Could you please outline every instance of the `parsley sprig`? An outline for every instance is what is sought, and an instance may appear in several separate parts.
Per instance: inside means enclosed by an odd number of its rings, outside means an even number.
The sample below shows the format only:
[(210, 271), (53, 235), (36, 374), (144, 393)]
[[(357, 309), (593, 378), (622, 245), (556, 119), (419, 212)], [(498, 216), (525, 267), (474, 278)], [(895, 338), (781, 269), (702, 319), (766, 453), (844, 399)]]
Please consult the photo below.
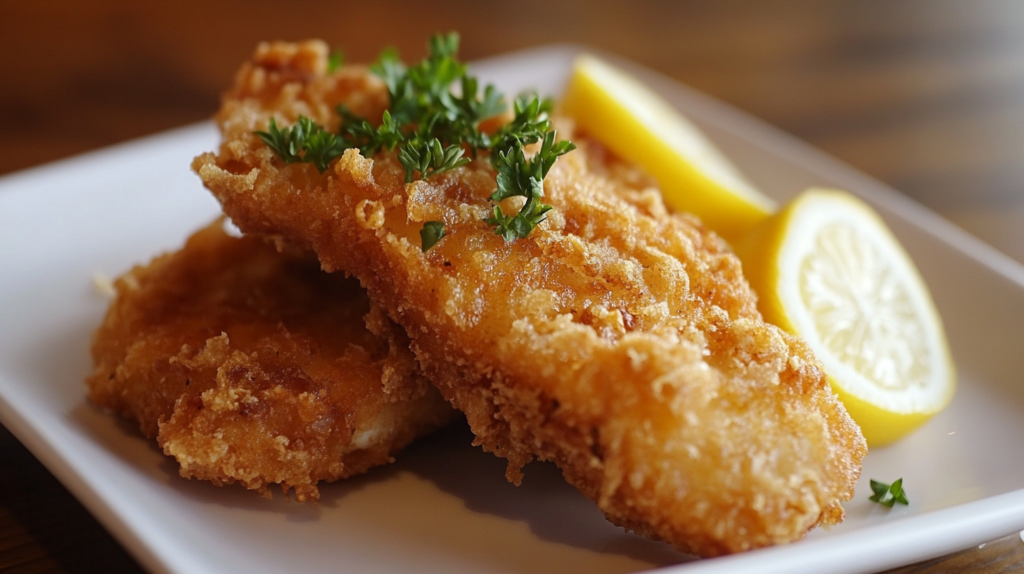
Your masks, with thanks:
[(289, 128), (279, 129), (274, 118), (270, 119), (267, 133), (260, 131), (255, 132), (286, 164), (301, 162), (313, 163), (321, 173), (326, 170), (329, 162), (343, 154), (344, 150), (349, 146), (335, 135), (328, 132), (307, 117), (300, 116), (297, 123)]
[[(503, 95), (491, 85), (481, 87), (477, 79), (468, 75), (466, 65), (456, 59), (460, 37), (454, 33), (431, 37), (427, 57), (415, 66), (405, 67), (394, 50), (385, 50), (370, 69), (383, 80), (389, 92), (390, 104), (378, 127), (341, 105), (336, 108), (342, 123), (338, 134), (332, 134), (302, 115), (294, 126), (282, 129), (271, 118), (267, 132), (255, 132), (285, 163), (304, 162), (313, 163), (321, 173), (347, 149), (356, 148), (367, 158), (383, 150), (394, 151), (404, 170), (407, 184), (418, 178), (428, 178), (467, 164), (481, 152), (487, 152), (497, 174), (495, 191), (489, 198), (497, 204), (507, 198), (519, 196), (527, 198), (517, 214), (508, 217), (496, 204), (486, 221), (507, 241), (525, 237), (543, 220), (552, 207), (543, 203), (543, 181), (557, 158), (576, 148), (571, 142), (557, 141), (549, 119), (552, 103), (535, 95), (515, 98), (513, 120), (492, 134), (485, 133), (480, 127), (482, 122), (504, 112), (506, 105)], [(424, 251), (444, 236), (443, 222), (428, 222), (422, 234)], [(541, 148), (528, 160), (525, 147), (539, 142)]]
[[(527, 236), (545, 217), (552, 207), (541, 202), (543, 195), (543, 181), (558, 157), (575, 149), (575, 145), (567, 141), (556, 142), (548, 115), (554, 103), (549, 99), (541, 99), (534, 95), (518, 97), (514, 104), (514, 119), (494, 134), (491, 144), (491, 163), (498, 173), (496, 180), (497, 189), (489, 198), (496, 203), (510, 197), (519, 196), (526, 197), (526, 201), (516, 215), (510, 217), (504, 214), (498, 205), (494, 206), (491, 216), (485, 221), (495, 227), (495, 233), (509, 241)], [(541, 149), (530, 159), (526, 159), (524, 147), (542, 140)]]
[(905, 505), (909, 504), (902, 486), (902, 478), (898, 478), (894, 483), (890, 484), (880, 482), (873, 479), (870, 480), (870, 487), (874, 493), (870, 498), (871, 501), (876, 502), (886, 507), (891, 508), (897, 503)]
[(574, 148), (573, 144), (563, 141), (555, 143), (555, 132), (546, 132), (541, 148), (532, 159), (526, 159), (522, 141), (515, 141), (510, 148), (501, 150), (491, 156), (495, 169), (499, 172), (496, 179), (497, 189), (489, 198), (497, 203), (509, 197), (522, 196), (527, 198), (519, 212), (511, 217), (504, 214), (498, 205), (493, 206), (492, 216), (485, 221), (496, 227), (495, 232), (507, 241), (525, 237), (544, 219), (546, 214), (553, 207), (541, 202), (543, 195), (543, 180), (558, 157)]
[(344, 62), (344, 52), (340, 50), (333, 50), (328, 58), (327, 65), (327, 73), (333, 73), (343, 66)]

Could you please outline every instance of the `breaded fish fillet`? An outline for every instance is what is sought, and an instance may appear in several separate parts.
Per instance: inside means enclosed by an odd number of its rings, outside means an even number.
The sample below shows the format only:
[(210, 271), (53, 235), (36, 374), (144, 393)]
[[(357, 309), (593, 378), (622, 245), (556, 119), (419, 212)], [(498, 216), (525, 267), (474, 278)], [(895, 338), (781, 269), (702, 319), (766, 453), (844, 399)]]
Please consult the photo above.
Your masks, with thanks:
[[(838, 523), (844, 514), (839, 502), (851, 499), (866, 448), (862, 435), (829, 388), (819, 364), (802, 342), (763, 322), (738, 261), (724, 243), (692, 217), (668, 214), (658, 193), (639, 175), (562, 122), (560, 130), (581, 147), (560, 159), (545, 180), (545, 201), (555, 207), (529, 237), (506, 243), (486, 222), (496, 175), (486, 160), (405, 186), (401, 165), (387, 152), (367, 159), (350, 149), (322, 175), (310, 164), (285, 165), (251, 132), (266, 129), (270, 118), (289, 126), (301, 114), (333, 129), (340, 123), (331, 110), (339, 101), (349, 106), (387, 99), (383, 84), (354, 66), (327, 75), (325, 45), (310, 43), (263, 45), (242, 69), (217, 118), (225, 139), (218, 153), (198, 156), (192, 166), (244, 233), (281, 239), (316, 252), (324, 268), (358, 276), (372, 299), (406, 330), (425, 374), (467, 418), (480, 446), (508, 460), (508, 479), (519, 482), (521, 467), (535, 457), (556, 462), (568, 481), (594, 500), (611, 521), (698, 555), (711, 556), (797, 540), (815, 525)], [(448, 234), (424, 254), (418, 231), (429, 220), (443, 220)]]
[(419, 436), (451, 421), (454, 411), (419, 373), (405, 334), (370, 303), (357, 281), (321, 272), (315, 258), (294, 251), (280, 254), (258, 239), (230, 237), (218, 222), (194, 234), (182, 249), (135, 268), (115, 282), (117, 294), (93, 340), (94, 372), (86, 381), (92, 402), (138, 421), (144, 435), (155, 437), (165, 453), (178, 459), (182, 476), (208, 480), (220, 486), (237, 482), (270, 497), (269, 485), (276, 483), (299, 500), (318, 499), (317, 481), (347, 477), (391, 461), (395, 452)]

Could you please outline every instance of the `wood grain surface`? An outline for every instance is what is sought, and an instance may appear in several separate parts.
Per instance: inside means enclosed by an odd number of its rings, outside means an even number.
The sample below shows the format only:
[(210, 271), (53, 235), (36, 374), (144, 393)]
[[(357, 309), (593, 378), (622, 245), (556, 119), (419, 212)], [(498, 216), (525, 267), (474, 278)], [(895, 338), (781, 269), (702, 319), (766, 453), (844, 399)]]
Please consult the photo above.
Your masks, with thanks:
[[(1012, 0), (800, 1), (547, 1), (491, 2), (375, 1), (358, 3), (320, 0), (202, 2), (195, 0), (156, 3), (119, 0), (80, 2), (0, 2), (0, 175), (208, 118), (236, 68), (260, 40), (318, 37), (344, 49), (350, 61), (370, 61), (383, 46), (395, 46), (408, 60), (420, 57), (430, 32), (456, 30), (462, 34), (462, 57), (468, 60), (537, 45), (566, 42), (590, 45), (634, 60), (762, 118), (896, 188), (1023, 261), (1024, 241), (992, 231), (992, 213), (1024, 218), (1024, 3)], [(134, 572), (142, 569), (11, 434), (0, 427), (0, 572)], [(1024, 542), (1013, 532), (1004, 539), (890, 573), (1017, 572), (1024, 568)]]

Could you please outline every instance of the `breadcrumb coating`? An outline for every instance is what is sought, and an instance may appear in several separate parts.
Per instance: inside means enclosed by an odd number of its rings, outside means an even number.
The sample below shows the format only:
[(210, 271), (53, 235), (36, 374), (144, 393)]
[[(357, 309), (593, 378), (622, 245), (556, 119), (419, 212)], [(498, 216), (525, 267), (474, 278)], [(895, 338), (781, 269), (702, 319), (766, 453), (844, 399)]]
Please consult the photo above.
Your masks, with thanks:
[[(798, 540), (816, 525), (837, 524), (843, 517), (841, 502), (850, 499), (867, 449), (862, 435), (829, 388), (820, 366), (803, 342), (762, 321), (738, 261), (726, 244), (691, 216), (668, 213), (650, 180), (560, 119), (558, 131), (580, 147), (559, 160), (545, 181), (545, 201), (555, 207), (529, 237), (506, 243), (486, 223), (495, 174), (485, 158), (428, 180), (404, 184), (402, 167), (390, 153), (367, 159), (350, 149), (323, 175), (309, 164), (283, 165), (252, 132), (266, 129), (271, 116), (281, 125), (293, 124), (301, 113), (333, 129), (339, 121), (332, 109), (340, 102), (378, 120), (388, 97), (383, 83), (357, 66), (326, 74), (326, 46), (317, 41), (300, 44), (264, 44), (241, 70), (217, 117), (225, 139), (218, 152), (198, 156), (192, 166), (244, 233), (277, 239), (316, 252), (324, 269), (353, 274), (394, 321), (405, 328), (424, 373), (467, 418), (479, 445), (508, 460), (508, 480), (519, 483), (523, 466), (534, 458), (555, 461), (568, 481), (596, 502), (611, 522), (701, 556), (712, 556)], [(418, 231), (429, 220), (443, 220), (448, 235), (423, 254)], [(518, 207), (512, 198), (502, 206), (508, 214)]]
[(356, 281), (320, 272), (316, 259), (293, 250), (282, 254), (258, 239), (230, 237), (218, 221), (189, 238), (183, 249), (133, 269), (115, 282), (116, 296), (93, 340), (94, 373), (86, 380), (90, 399), (97, 405), (138, 421), (145, 436), (155, 437), (165, 453), (179, 461), (181, 475), (223, 485), (237, 482), (270, 497), (269, 486), (275, 483), (301, 501), (318, 499), (317, 481), (341, 479), (392, 461), (392, 455), (412, 440), (449, 422), (455, 412), (420, 374), (405, 334), (370, 303)]

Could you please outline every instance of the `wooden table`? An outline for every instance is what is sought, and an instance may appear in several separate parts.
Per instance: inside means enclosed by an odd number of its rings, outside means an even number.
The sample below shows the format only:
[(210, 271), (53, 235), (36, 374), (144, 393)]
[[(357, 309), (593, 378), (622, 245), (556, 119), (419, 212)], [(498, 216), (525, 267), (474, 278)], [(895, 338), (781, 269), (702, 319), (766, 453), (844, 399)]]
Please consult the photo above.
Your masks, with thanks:
[[(58, 3), (0, 1), (0, 174), (208, 118), (237, 66), (260, 40), (320, 37), (345, 49), (351, 61), (370, 61), (384, 45), (396, 46), (409, 60), (422, 55), (425, 39), (431, 31), (460, 30), (465, 60), (547, 43), (572, 42), (587, 44), (631, 58), (745, 110), (821, 148), (911, 196), (1024, 262), (1024, 238), (1011, 223), (1022, 219), (1024, 169), (1024, 4), (1010, 0), (813, 1), (641, 2), (523, 0), (515, 3), (378, 1), (345, 8), (346, 3), (311, 0), (289, 3), (184, 0), (157, 4), (116, 0)], [(31, 572), (137, 571), (139, 567), (73, 498), (6, 430), (0, 428), (0, 570)], [(1005, 572), (1024, 564), (1024, 543), (1014, 534), (985, 546), (891, 572)]]

